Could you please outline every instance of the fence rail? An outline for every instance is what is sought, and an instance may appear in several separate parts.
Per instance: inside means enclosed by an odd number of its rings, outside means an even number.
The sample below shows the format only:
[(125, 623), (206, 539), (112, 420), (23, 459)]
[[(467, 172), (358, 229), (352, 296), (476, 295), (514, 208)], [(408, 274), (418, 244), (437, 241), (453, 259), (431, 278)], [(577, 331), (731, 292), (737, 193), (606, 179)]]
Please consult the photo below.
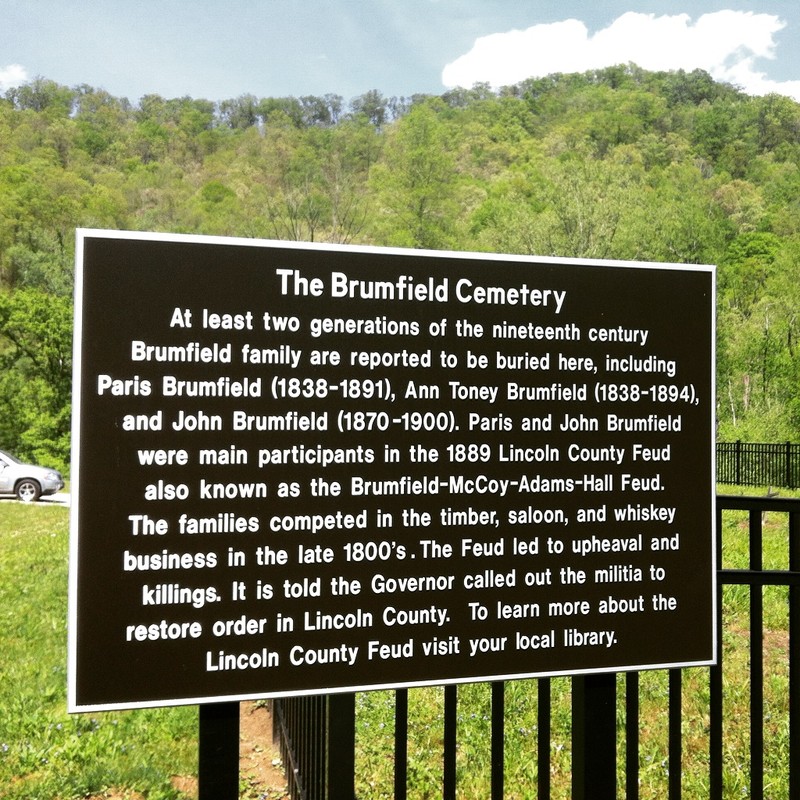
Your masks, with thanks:
[[(732, 796), (725, 786), (725, 728), (739, 721), (723, 715), (727, 681), (723, 642), (723, 587), (747, 586), (749, 594), (749, 630), (744, 633), (749, 642), (749, 764), (734, 765), (744, 783), (739, 795), (761, 800), (765, 797), (764, 772), (765, 763), (764, 586), (784, 586), (788, 595), (788, 738), (787, 775), (782, 776), (790, 797), (800, 797), (800, 499), (717, 496), (718, 564), (724, 567), (722, 546), (723, 514), (745, 512), (749, 552), (747, 569), (719, 568), (717, 633), (719, 664), (699, 671), (707, 688), (708, 704), (706, 728), (708, 774), (706, 780), (709, 800)], [(611, 674), (572, 678), (572, 798), (614, 798), (619, 791), (628, 800), (640, 798), (641, 673), (631, 672), (620, 678)], [(370, 791), (358, 788), (351, 770), (355, 762), (355, 704), (353, 695), (274, 700), (275, 715), (283, 737), (291, 796), (299, 800), (318, 800), (368, 797)], [(683, 797), (682, 776), (685, 744), (683, 696), (685, 675), (681, 669), (668, 670), (668, 686), (664, 714), (668, 720), (667, 749), (664, 765), (668, 772), (666, 797), (673, 800)], [(546, 800), (551, 797), (551, 679), (539, 679), (536, 683), (538, 741), (531, 783), (524, 795)], [(444, 693), (442, 786), (430, 790), (445, 800), (454, 800), (457, 795), (458, 716), (458, 686), (447, 686)], [(491, 683), (491, 799), (505, 798), (505, 768), (504, 745), (510, 721), (504, 707), (505, 683)], [(408, 690), (395, 691), (394, 774), (394, 798), (406, 799), (409, 773), (408, 754), (409, 729)], [(586, 738), (586, 696), (618, 708), (617, 690), (624, 685), (619, 701), (624, 713), (623, 729), (617, 732), (614, 714), (604, 717), (613, 721), (605, 737), (612, 745), (604, 750), (600, 737)], [(767, 513), (782, 512), (788, 521), (784, 562), (786, 569), (764, 569), (764, 521)], [(624, 763), (620, 780), (616, 779), (616, 763), (600, 772), (620, 785), (587, 784), (587, 765), (601, 757), (615, 762), (618, 752)], [(616, 748), (616, 736), (625, 737), (621, 747)], [(346, 767), (337, 770), (332, 761), (341, 761)], [(314, 754), (303, 752), (307, 747), (316, 748)]]
[(733, 443), (721, 442), (716, 444), (717, 470), (717, 481), (721, 483), (746, 486), (770, 486), (790, 488), (800, 488), (800, 444), (784, 443), (745, 443), (738, 441)]

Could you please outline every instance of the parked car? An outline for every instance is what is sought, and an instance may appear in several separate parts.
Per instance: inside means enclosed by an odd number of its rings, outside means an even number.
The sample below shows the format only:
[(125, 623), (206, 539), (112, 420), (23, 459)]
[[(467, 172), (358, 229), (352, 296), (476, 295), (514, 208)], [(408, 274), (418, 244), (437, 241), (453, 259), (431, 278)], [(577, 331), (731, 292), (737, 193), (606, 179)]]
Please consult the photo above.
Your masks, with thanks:
[(61, 474), (54, 469), (25, 464), (17, 458), (6, 452), (0, 450), (0, 494), (15, 494), (21, 502), (34, 502), (44, 495), (54, 494), (62, 489), (65, 485)]

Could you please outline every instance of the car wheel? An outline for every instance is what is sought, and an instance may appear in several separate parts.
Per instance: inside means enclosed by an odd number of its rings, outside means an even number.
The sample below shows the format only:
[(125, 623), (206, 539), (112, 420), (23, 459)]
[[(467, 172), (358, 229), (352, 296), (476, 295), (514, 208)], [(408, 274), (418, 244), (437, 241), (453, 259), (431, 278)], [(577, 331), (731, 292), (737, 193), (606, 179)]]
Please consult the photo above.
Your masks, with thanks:
[(37, 501), (41, 495), (41, 487), (34, 479), (24, 479), (16, 485), (15, 493), (21, 502), (29, 503)]

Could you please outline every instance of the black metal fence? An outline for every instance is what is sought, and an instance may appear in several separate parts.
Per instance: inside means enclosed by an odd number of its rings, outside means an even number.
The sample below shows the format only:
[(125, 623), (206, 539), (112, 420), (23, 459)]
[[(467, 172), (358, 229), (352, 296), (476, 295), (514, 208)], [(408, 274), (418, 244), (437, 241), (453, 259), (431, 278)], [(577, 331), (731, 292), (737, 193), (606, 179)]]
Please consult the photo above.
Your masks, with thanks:
[[(724, 797), (800, 797), (800, 540), (800, 499), (736, 497), (717, 497), (718, 531), (723, 532), (723, 516), (735, 514), (734, 524), (747, 533), (747, 567), (727, 568), (721, 534), (718, 538), (718, 606), (720, 610), (717, 627), (719, 663), (712, 668), (691, 670), (693, 683), (700, 675), (701, 689), (694, 693), (709, 701), (699, 720), (707, 753), (698, 757), (693, 744), (692, 755), (708, 771), (702, 782), (709, 800), (720, 800)], [(573, 800), (613, 798), (639, 799), (643, 764), (653, 755), (643, 756), (640, 745), (641, 682), (646, 674), (633, 672), (623, 676), (603, 675), (576, 677), (572, 679), (572, 784), (568, 794)], [(372, 790), (358, 785), (354, 771), (356, 716), (354, 695), (275, 700), (273, 713), (283, 741), (284, 755), (292, 797), (307, 800), (369, 798)], [(742, 586), (749, 595), (749, 630), (735, 632), (749, 647), (749, 672), (745, 694), (748, 763), (726, 760), (729, 747), (725, 729), (741, 726), (743, 713), (740, 703), (732, 716), (726, 697), (733, 687), (725, 664), (731, 650), (723, 641), (733, 633), (724, 626), (723, 593)], [(763, 599), (765, 587), (784, 587), (788, 601), (788, 631), (782, 632), (788, 663), (788, 689), (781, 701), (786, 721), (779, 742), (764, 721), (779, 713), (773, 702), (765, 716), (765, 633), (775, 634), (765, 628)], [(667, 785), (661, 796), (674, 800), (698, 795), (684, 793), (683, 773), (686, 768), (685, 671), (669, 669), (663, 712), (668, 728), (666, 751), (661, 757)], [(552, 684), (550, 679), (527, 682), (537, 694), (537, 742), (530, 784), (521, 796), (548, 800), (551, 796), (551, 766)], [(459, 796), (457, 781), (458, 735), (458, 687), (448, 686), (444, 690), (442, 786), (430, 787), (428, 796), (449, 799)], [(505, 711), (505, 684), (491, 684), (491, 799), (506, 798), (505, 736), (514, 722)], [(394, 798), (407, 798), (409, 736), (408, 690), (395, 691), (394, 770)], [(783, 552), (780, 566), (764, 561), (765, 518), (778, 512), (786, 518), (779, 535)], [(779, 776), (784, 789), (765, 788), (765, 758), (780, 748), (788, 751), (782, 760), (786, 774)], [(774, 531), (765, 538), (775, 540)]]
[(731, 443), (716, 443), (717, 469), (717, 481), (721, 483), (746, 486), (769, 486), (791, 488), (800, 488), (800, 444), (784, 443), (745, 443), (739, 441)]

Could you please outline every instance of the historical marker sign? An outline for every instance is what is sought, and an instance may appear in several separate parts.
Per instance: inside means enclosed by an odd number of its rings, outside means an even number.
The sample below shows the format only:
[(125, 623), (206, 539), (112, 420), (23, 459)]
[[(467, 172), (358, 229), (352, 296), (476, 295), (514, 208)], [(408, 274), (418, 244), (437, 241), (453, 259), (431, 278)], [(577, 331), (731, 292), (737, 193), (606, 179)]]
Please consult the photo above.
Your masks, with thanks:
[(78, 237), (69, 704), (73, 711), (487, 679), (710, 663), (714, 659), (713, 432), (714, 271), (710, 267), (569, 261), (80, 230)]

